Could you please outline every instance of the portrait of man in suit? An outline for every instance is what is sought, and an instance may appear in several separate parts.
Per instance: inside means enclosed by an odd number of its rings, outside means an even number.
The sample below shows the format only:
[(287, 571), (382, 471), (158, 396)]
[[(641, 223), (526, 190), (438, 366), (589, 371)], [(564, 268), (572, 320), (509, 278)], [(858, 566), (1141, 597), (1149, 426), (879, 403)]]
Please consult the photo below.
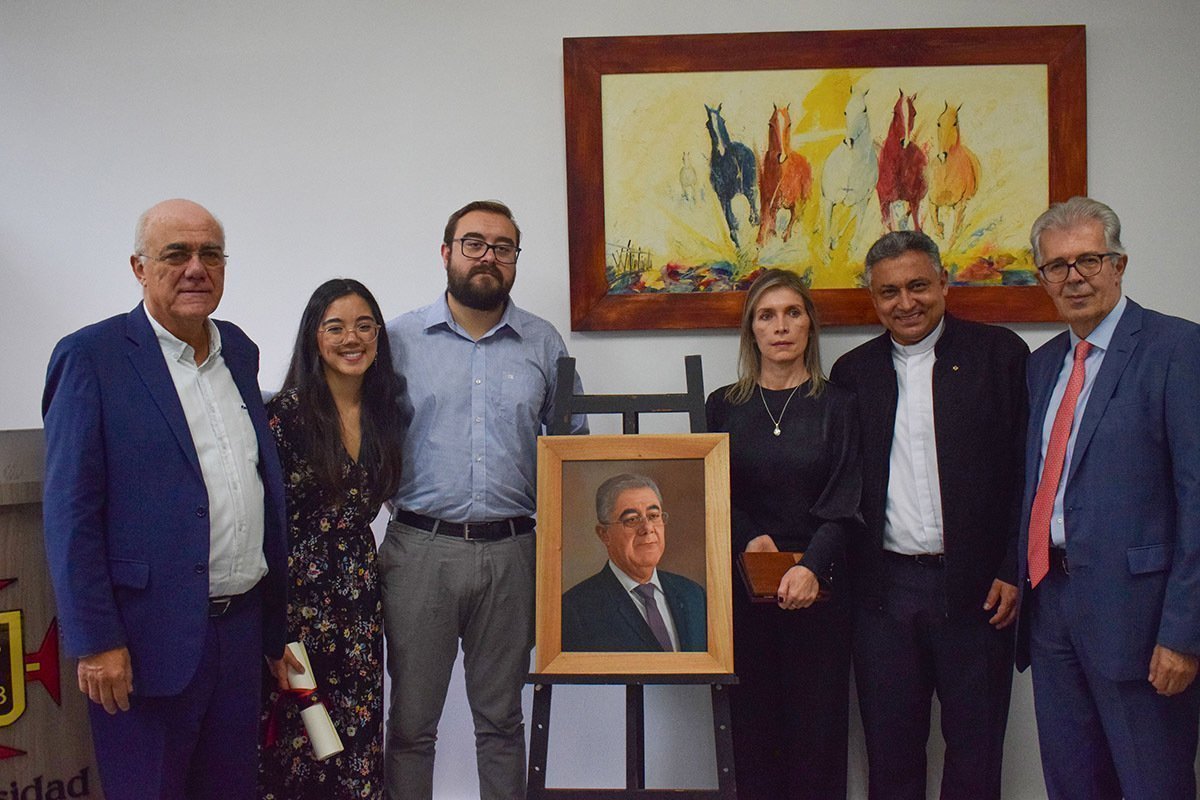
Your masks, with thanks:
[(1047, 793), (1050, 799), (1196, 798), (1195, 765), (1200, 689), (1195, 679), (1200, 658), (1200, 429), (1196, 412), (1200, 389), (1200, 325), (1146, 309), (1123, 295), (1122, 284), (1129, 262), (1115, 211), (1090, 198), (1076, 197), (1050, 207), (1034, 222), (1030, 240), (1041, 283), (1068, 328), (1032, 353), (1028, 370), (1030, 405), (1019, 559), (1020, 609), (1017, 634), (1017, 667), (1031, 666), (1035, 711)]
[(596, 534), (608, 553), (608, 559), (598, 572), (564, 592), (562, 600), (562, 650), (605, 652), (694, 652), (707, 650), (706, 599), (705, 591), (695, 580), (657, 568), (666, 548), (669, 516), (657, 483), (645, 475), (622, 473), (606, 479), (596, 490)]

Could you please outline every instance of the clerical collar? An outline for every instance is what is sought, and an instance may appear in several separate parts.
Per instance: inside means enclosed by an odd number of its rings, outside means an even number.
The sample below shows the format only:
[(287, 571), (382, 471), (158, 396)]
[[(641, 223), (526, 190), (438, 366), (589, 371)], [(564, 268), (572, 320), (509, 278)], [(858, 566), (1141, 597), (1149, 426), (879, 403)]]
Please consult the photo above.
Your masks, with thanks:
[(895, 354), (906, 357), (923, 354), (933, 349), (944, 332), (945, 324), (944, 314), (934, 330), (929, 333), (925, 338), (916, 343), (909, 345), (902, 344), (892, 339), (892, 346)]

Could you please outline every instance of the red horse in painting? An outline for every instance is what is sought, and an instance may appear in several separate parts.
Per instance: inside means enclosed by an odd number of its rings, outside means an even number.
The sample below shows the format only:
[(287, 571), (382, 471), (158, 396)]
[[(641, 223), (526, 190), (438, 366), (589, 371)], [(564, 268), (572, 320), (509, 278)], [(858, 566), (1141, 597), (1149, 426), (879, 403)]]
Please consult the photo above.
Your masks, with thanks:
[(789, 107), (775, 107), (768, 126), (768, 143), (760, 174), (760, 192), (761, 204), (760, 225), (757, 241), (760, 246), (772, 235), (777, 233), (777, 214), (782, 209), (787, 209), (789, 213), (787, 225), (781, 235), (782, 240), (787, 241), (796, 222), (800, 219), (803, 207), (811, 195), (812, 185), (812, 173), (810, 164), (801, 154), (790, 147), (791, 125)]
[(945, 224), (942, 214), (952, 215), (954, 220), (947, 243), (951, 243), (957, 238), (963, 223), (966, 204), (977, 194), (981, 172), (981, 165), (975, 154), (962, 143), (959, 125), (959, 113), (961, 106), (951, 107), (947, 104), (939, 116), (937, 133), (938, 151), (929, 168), (929, 178), (930, 188), (928, 196), (935, 227), (939, 236), (945, 237)]
[(916, 94), (906, 96), (901, 89), (893, 110), (890, 126), (879, 155), (879, 175), (876, 187), (884, 227), (889, 231), (899, 230), (907, 212), (911, 228), (920, 231), (919, 208), (928, 188), (926, 177), (927, 158), (924, 149), (914, 141), (916, 112), (915, 105)]

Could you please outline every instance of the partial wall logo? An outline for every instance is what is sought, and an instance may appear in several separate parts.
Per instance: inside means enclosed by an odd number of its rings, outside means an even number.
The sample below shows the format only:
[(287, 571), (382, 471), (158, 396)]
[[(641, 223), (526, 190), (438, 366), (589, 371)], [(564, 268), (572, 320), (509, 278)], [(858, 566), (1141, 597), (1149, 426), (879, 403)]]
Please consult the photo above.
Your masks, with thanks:
[[(38, 650), (32, 653), (25, 652), (22, 618), (22, 610), (0, 610), (0, 729), (16, 723), (26, 710), (26, 686), (35, 683), (41, 683), (56, 705), (61, 705), (60, 668), (57, 619), (51, 621)], [(25, 755), (24, 751), (6, 747), (0, 743), (0, 760)], [(15, 582), (16, 578), (0, 579), (0, 591)]]

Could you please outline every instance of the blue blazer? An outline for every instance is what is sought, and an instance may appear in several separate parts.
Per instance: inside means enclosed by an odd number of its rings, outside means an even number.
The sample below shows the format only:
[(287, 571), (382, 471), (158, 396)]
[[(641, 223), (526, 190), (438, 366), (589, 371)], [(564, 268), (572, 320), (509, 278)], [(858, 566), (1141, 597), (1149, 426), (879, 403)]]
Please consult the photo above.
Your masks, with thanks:
[[(1156, 643), (1180, 652), (1200, 654), (1200, 416), (1200, 325), (1157, 313), (1129, 301), (1117, 326), (1085, 408), (1067, 473), (1064, 500), (1071, 596), (1080, 616), (1073, 625), (1090, 660), (1110, 680), (1145, 680)], [(1042, 429), (1056, 380), (1070, 345), (1066, 331), (1033, 353), (1029, 361), (1030, 419), (1026, 447), (1026, 474), (1019, 554), (1019, 576), (1023, 600), (1028, 587), (1027, 549), (1029, 516), (1040, 471)], [(1028, 623), (1023, 613), (1018, 630), (1017, 664), (1022, 669), (1029, 664)]]
[[(146, 696), (176, 695), (189, 683), (198, 665), (207, 628), (209, 535), (208, 498), (196, 451), (171, 376), (150, 323), (140, 305), (131, 312), (88, 326), (63, 339), (52, 353), (42, 402), (47, 446), (44, 503), (45, 542), (65, 648), (73, 656), (89, 655), (125, 645), (130, 649), (135, 693)], [(286, 522), (281, 468), (257, 383), (258, 349), (238, 327), (219, 321), (222, 354), (248, 410), (259, 444), (259, 469), (266, 495), (264, 551), (269, 572), (260, 585), (264, 604), (263, 652), (279, 658), (285, 642)]]
[[(562, 650), (589, 652), (661, 652), (661, 646), (629, 595), (607, 564), (599, 572), (568, 590), (562, 597)], [(658, 576), (676, 629), (681, 651), (707, 651), (706, 594), (702, 587), (688, 578), (658, 569)]]

